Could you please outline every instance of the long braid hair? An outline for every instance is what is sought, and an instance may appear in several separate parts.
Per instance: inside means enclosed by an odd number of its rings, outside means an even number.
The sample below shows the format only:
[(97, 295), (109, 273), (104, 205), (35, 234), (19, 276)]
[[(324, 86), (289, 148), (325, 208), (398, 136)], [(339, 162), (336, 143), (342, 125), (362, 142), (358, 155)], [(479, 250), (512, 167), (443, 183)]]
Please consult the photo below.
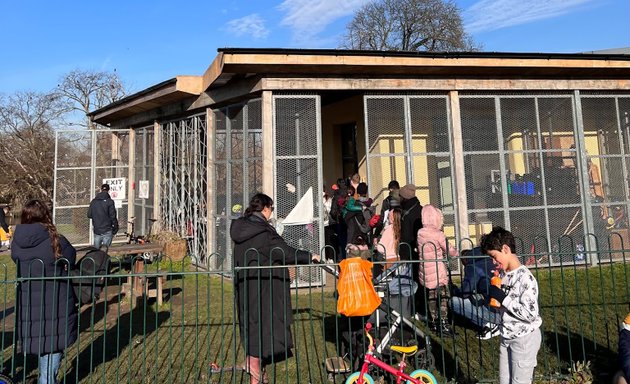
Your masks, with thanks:
[(27, 202), (22, 209), (21, 220), (21, 224), (26, 224), (41, 223), (47, 230), (49, 234), (54, 254), (56, 259), (61, 258), (61, 246), (59, 240), (59, 235), (55, 226), (52, 221), (52, 218), (49, 210), (46, 204), (39, 200), (35, 199)]
[(393, 231), (394, 236), (394, 249), (398, 251), (398, 248), (400, 243), (402, 215), (402, 210), (397, 207), (392, 209), (392, 223), (391, 223)]

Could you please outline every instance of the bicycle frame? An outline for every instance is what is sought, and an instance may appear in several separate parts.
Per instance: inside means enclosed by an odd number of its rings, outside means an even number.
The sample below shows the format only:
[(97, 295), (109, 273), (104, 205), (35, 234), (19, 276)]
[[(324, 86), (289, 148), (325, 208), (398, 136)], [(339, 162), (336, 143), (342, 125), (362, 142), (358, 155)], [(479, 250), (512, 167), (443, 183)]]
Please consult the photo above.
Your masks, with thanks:
[(360, 376), (359, 383), (362, 383), (363, 377), (368, 371), (369, 366), (372, 364), (393, 375), (397, 377), (396, 383), (399, 384), (403, 380), (407, 380), (412, 383), (417, 384), (421, 384), (421, 381), (413, 378), (404, 372), (404, 368), (407, 366), (404, 360), (401, 361), (398, 369), (391, 366), (377, 358), (373, 356), (372, 352), (370, 350), (365, 356), (364, 362), (362, 367)]
[(372, 327), (371, 323), (367, 323), (365, 326), (365, 333), (369, 340), (368, 351), (365, 355), (364, 360), (357, 383), (365, 383), (364, 377), (368, 372), (369, 366), (373, 364), (392, 375), (396, 376), (396, 383), (400, 384), (402, 380), (407, 380), (408, 383), (419, 384), (424, 384), (418, 379), (416, 379), (405, 373), (404, 370), (407, 365), (405, 361), (405, 353), (403, 356), (399, 364), (397, 369), (379, 359), (374, 356), (374, 341), (369, 331)]

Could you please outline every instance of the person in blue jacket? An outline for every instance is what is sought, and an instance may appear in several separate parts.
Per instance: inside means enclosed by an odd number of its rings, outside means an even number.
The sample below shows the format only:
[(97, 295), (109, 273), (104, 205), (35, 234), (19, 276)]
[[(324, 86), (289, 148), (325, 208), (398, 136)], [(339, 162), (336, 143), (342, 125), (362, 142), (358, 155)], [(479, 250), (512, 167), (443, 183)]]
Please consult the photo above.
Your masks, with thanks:
[(498, 325), (501, 321), (501, 317), (500, 313), (488, 305), (489, 301), (489, 284), (495, 268), (491, 258), (487, 255), (483, 254), (480, 247), (476, 247), (471, 250), (462, 251), (462, 263), (464, 267), (463, 279), (461, 284), (461, 288), (454, 289), (453, 296), (450, 301), (450, 305), (453, 312), (469, 320), (480, 328), (479, 338), (485, 340), (498, 335), (499, 331)]
[(76, 341), (78, 331), (76, 297), (68, 279), (52, 279), (53, 277), (66, 276), (75, 264), (76, 250), (66, 239), (57, 232), (47, 205), (39, 200), (31, 200), (24, 205), (21, 215), (21, 224), (17, 225), (14, 232), (11, 256), (17, 266), (18, 285), (17, 294), (17, 334), (20, 341), (23, 353), (37, 355), (39, 359), (39, 384), (56, 383), (56, 378), (64, 350)]

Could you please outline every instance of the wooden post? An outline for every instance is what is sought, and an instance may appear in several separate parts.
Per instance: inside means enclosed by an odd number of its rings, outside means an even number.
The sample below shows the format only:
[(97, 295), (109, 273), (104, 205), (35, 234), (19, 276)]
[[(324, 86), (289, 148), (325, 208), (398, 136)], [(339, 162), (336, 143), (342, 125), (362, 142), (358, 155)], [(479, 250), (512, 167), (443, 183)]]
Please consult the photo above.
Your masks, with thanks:
[(467, 202), (467, 193), (465, 183), (465, 172), (463, 150), (463, 142), (461, 121), (460, 106), (458, 91), (450, 91), (449, 94), (451, 127), (453, 136), (452, 149), (453, 159), (455, 192), (457, 201), (456, 216), (458, 229), (460, 240), (469, 238), (469, 224)]

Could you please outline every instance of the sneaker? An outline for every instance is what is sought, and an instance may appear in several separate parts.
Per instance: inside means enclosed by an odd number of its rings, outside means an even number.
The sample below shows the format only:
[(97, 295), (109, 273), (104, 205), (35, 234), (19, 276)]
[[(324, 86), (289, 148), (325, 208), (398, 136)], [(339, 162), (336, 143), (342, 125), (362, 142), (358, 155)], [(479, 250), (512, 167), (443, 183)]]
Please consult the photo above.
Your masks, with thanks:
[(478, 338), (478, 339), (483, 340), (488, 340), (500, 334), (500, 328), (498, 324), (493, 324), (491, 325), (483, 328), (481, 332), (479, 333)]

